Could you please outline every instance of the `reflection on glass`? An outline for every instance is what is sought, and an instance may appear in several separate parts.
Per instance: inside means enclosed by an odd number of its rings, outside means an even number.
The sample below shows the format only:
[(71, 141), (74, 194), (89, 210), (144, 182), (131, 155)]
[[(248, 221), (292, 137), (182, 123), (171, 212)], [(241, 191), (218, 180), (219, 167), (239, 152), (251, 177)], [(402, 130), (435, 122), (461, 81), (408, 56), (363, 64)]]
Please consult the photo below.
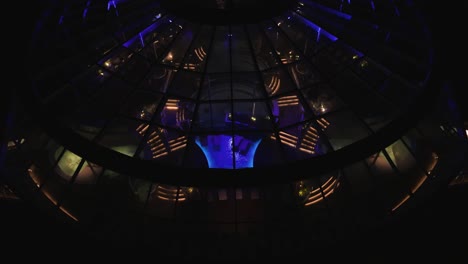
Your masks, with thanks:
[(68, 181), (70, 181), (79, 165), (80, 165), (82, 158), (68, 150), (66, 150), (61, 157), (57, 164), (56, 171), (59, 175)]
[(123, 114), (129, 117), (136, 118), (148, 121), (152, 119), (153, 115), (156, 111), (160, 101), (162, 97), (160, 94), (155, 94), (142, 91), (138, 91), (131, 94), (127, 101), (125, 106), (122, 109), (122, 114)]
[(92, 163), (88, 161), (85, 161), (81, 167), (81, 168), (75, 179), (74, 183), (77, 184), (95, 184), (100, 174), (102, 173), (103, 169), (102, 167), (96, 164)]
[(329, 196), (333, 194), (335, 190), (339, 187), (339, 182), (337, 177), (333, 175), (327, 175), (320, 178), (321, 183), (316, 180), (312, 180), (300, 181), (295, 184), (295, 193), (300, 199), (304, 206), (309, 206), (317, 204), (322, 202)]
[(318, 83), (321, 81), (319, 73), (314, 67), (305, 61), (301, 60), (296, 63), (288, 65), (288, 70), (291, 77), (294, 81), (296, 85), (299, 89), (305, 88)]
[(233, 106), (233, 112), (228, 114), (228, 119), (225, 121), (232, 123), (234, 130), (264, 130), (271, 131), (273, 125), (270, 110), (267, 105), (265, 101), (246, 101), (244, 102), (235, 102)]
[(288, 64), (298, 60), (301, 58), (300, 54), (288, 40), (281, 31), (275, 24), (271, 23), (263, 23), (263, 29), (268, 38), (271, 42), (276, 53), (280, 60), (284, 64)]
[(257, 25), (249, 25), (248, 27), (249, 37), (252, 43), (253, 50), (258, 67), (262, 71), (266, 69), (272, 68), (279, 65), (279, 61), (274, 53), (273, 48), (266, 37), (261, 28)]
[(151, 34), (151, 41), (146, 45), (142, 48), (141, 54), (153, 62), (159, 61), (163, 57), (164, 53), (177, 35), (183, 28), (184, 22), (178, 19), (171, 17), (164, 17), (160, 24)]
[(210, 49), (211, 40), (214, 30), (213, 26), (202, 25), (198, 31), (197, 35), (187, 53), (183, 63), (183, 69), (187, 70), (200, 72), (204, 70), (207, 59), (207, 56)]
[(192, 41), (194, 33), (194, 26), (189, 24), (188, 26), (184, 27), (183, 31), (179, 33), (177, 37), (172, 44), (170, 49), (162, 60), (162, 63), (165, 64), (177, 67), (177, 68), (181, 65), (182, 59), (183, 59), (188, 48)]
[(279, 127), (283, 127), (298, 123), (308, 119), (312, 117), (309, 113), (304, 111), (304, 108), (297, 93), (293, 93), (291, 94), (287, 94), (279, 97), (272, 100), (272, 109), (273, 115), (278, 116), (278, 123)]
[(177, 70), (172, 69), (161, 66), (154, 66), (156, 67), (152, 67), (150, 71), (142, 82), (142, 84), (141, 85), (143, 89), (165, 93), (167, 91), (170, 84)]
[(121, 47), (114, 51), (99, 62), (99, 66), (100, 65), (108, 70), (113, 72), (117, 72), (122, 66), (130, 60), (134, 54), (131, 50), (124, 48)]
[(319, 119), (317, 121), (318, 124), (327, 126), (327, 128), (324, 132), (329, 140), (332, 147), (336, 150), (347, 146), (359, 140), (364, 138), (370, 134), (369, 130), (367, 128), (353, 113), (346, 111), (341, 111), (332, 113), (326, 117), (326, 121)]
[(277, 68), (272, 69), (262, 72), (265, 88), (269, 96), (274, 96), (279, 95), (290, 92), (296, 89), (292, 83), (290, 77), (287, 72), (286, 72), (281, 68), (277, 67)]

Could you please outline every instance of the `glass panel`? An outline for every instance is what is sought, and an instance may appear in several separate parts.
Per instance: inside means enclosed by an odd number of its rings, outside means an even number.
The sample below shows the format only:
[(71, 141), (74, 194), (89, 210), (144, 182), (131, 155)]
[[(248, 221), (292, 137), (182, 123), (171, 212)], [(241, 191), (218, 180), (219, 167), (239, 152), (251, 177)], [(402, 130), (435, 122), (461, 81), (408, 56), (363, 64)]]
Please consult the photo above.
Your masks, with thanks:
[(176, 40), (172, 44), (170, 49), (162, 60), (161, 62), (168, 65), (174, 66), (178, 68), (181, 64), (187, 50), (193, 39), (195, 26), (190, 24), (184, 27), (183, 31), (178, 35)]
[(146, 130), (146, 124), (135, 120), (131, 120), (120, 118), (121, 119), (116, 119), (110, 122), (103, 132), (101, 137), (99, 138), (98, 143), (113, 150), (121, 153), (128, 156), (134, 156), (135, 153), (141, 140), (141, 136)]
[(232, 72), (238, 72), (255, 71), (256, 69), (252, 55), (249, 42), (247, 38), (246, 32), (242, 26), (231, 26), (231, 51), (233, 55), (232, 58)]
[(346, 70), (338, 75), (333, 81), (332, 86), (336, 90), (339, 97), (346, 100), (344, 103), (348, 104), (356, 114), (362, 118), (374, 131), (376, 131), (386, 124), (399, 110), (399, 108), (396, 109), (391, 103), (378, 94), (373, 92), (367, 83), (357, 77), (353, 72)]
[(279, 127), (283, 127), (298, 123), (308, 119), (312, 117), (310, 113), (304, 112), (304, 108), (301, 102), (297, 93), (293, 93), (287, 95), (281, 96), (272, 100), (272, 108), (273, 116), (279, 116), (277, 121)]
[(270, 110), (265, 101), (260, 101), (240, 102), (238, 101), (234, 103), (233, 113), (229, 112), (227, 122), (232, 122), (235, 130), (266, 130), (271, 131), (273, 127), (272, 119)]
[(376, 194), (378, 194), (380, 201), (384, 204), (386, 209), (389, 211), (395, 208), (403, 199), (409, 195), (409, 190), (406, 179), (400, 175), (398, 175), (389, 162), (389, 161), (382, 151), (366, 159), (366, 160), (371, 172), (375, 179), (376, 185)]
[(179, 20), (172, 17), (164, 17), (160, 25), (156, 28), (151, 30), (150, 36), (151, 42), (142, 49), (141, 54), (147, 58), (152, 62), (159, 61), (162, 57), (166, 53), (167, 49), (177, 35), (183, 28), (183, 21)]
[(159, 94), (155, 94), (143, 91), (137, 91), (132, 93), (126, 102), (125, 106), (122, 108), (121, 112), (122, 114), (132, 118), (136, 118), (149, 121), (151, 120), (163, 96)]
[(344, 103), (336, 96), (335, 90), (330, 87), (328, 83), (323, 83), (312, 87), (308, 89), (301, 90), (302, 94), (304, 95), (305, 99), (315, 115), (322, 115), (326, 113), (335, 111), (340, 109), (344, 107)]
[(229, 131), (232, 129), (230, 124), (225, 122), (228, 120), (229, 114), (232, 110), (232, 105), (230, 101), (228, 102), (223, 102), (201, 103), (197, 110), (195, 114), (195, 120), (193, 126), (193, 130), (198, 131), (212, 131), (210, 130), (219, 131)]
[(267, 69), (272, 68), (278, 65), (279, 61), (277, 60), (276, 56), (273, 52), (271, 44), (264, 34), (262, 30), (256, 25), (249, 25), (248, 28), (249, 35), (252, 45), (253, 51), (260, 71)]
[(196, 37), (191, 46), (188, 50), (186, 57), (183, 63), (183, 68), (187, 70), (195, 71), (200, 72), (204, 71), (205, 66), (207, 59), (207, 55), (210, 48), (211, 40), (214, 30), (213, 26), (202, 25), (199, 30)]
[(118, 72), (122, 67), (124, 65), (133, 57), (134, 53), (130, 50), (126, 48), (122, 47), (119, 47), (119, 48), (113, 51), (107, 56), (98, 62), (99, 65), (112, 72)]
[(288, 12), (288, 13), (282, 16), (275, 18), (275, 21), (277, 24), (285, 33), (291, 41), (297, 48), (301, 50), (304, 55), (310, 58), (315, 53), (324, 45), (323, 41), (317, 42), (317, 31), (312, 28), (312, 27), (305, 23), (305, 19), (301, 19), (296, 13), (292, 13)]
[(152, 189), (152, 183), (149, 181), (141, 179), (134, 178), (130, 178), (129, 181), (129, 186), (134, 196), (135, 200), (140, 206), (144, 206), (149, 195), (150, 191), (155, 191), (153, 190)]
[(425, 181), (427, 177), (426, 173), (421, 170), (416, 161), (413, 155), (402, 141), (398, 140), (397, 142), (386, 148), (387, 153), (396, 167), (400, 173), (404, 177), (408, 180), (408, 184), (411, 191), (413, 193), (417, 191)]
[(305, 159), (309, 158), (313, 156), (325, 154), (328, 150), (325, 144), (317, 127), (316, 127), (311, 124), (307, 125), (301, 125), (293, 127), (279, 131), (279, 137), (288, 157), (288, 160), (298, 160)]
[(230, 45), (230, 34), (228, 26), (217, 26), (215, 32), (215, 34), (208, 58), (207, 72), (211, 73), (216, 72), (231, 72), (230, 49), (229, 51)]
[(175, 76), (169, 88), (168, 93), (173, 95), (185, 97), (185, 98), (198, 99), (198, 94), (200, 87), (201, 79), (202, 75), (198, 73), (185, 71), (179, 71)]
[(91, 162), (87, 161), (85, 161), (80, 170), (74, 182), (74, 184), (95, 184), (99, 177), (103, 171), (103, 169), (101, 166)]
[[(164, 159), (166, 163), (171, 163), (177, 165), (182, 164), (185, 151), (187, 144), (187, 136), (177, 131), (166, 129), (164, 134), (160, 135), (159, 139), (161, 139), (165, 146), (164, 150), (161, 149), (156, 155), (158, 159)], [(155, 155), (152, 157), (155, 158)]]
[(319, 83), (321, 80), (319, 72), (310, 64), (303, 60), (301, 60), (296, 63), (288, 65), (288, 70), (297, 87), (300, 89)]
[(154, 66), (156, 67), (152, 67), (149, 73), (144, 79), (142, 82), (142, 87), (143, 89), (165, 93), (167, 90), (177, 70), (161, 66)]
[(283, 33), (275, 24), (268, 22), (263, 23), (263, 28), (267, 36), (271, 42), (276, 53), (283, 64), (288, 64), (300, 59), (300, 53), (294, 49), (292, 45)]
[(199, 99), (203, 101), (220, 100), (227, 100), (232, 98), (231, 91), (232, 91), (231, 86), (231, 74), (206, 74), (205, 77), (202, 89), (201, 90), (201, 94)]
[(341, 71), (344, 67), (349, 65), (356, 60), (360, 59), (363, 55), (362, 53), (339, 40), (338, 40), (329, 45), (326, 49), (330, 56), (332, 65), (335, 67), (336, 71)]
[(313, 40), (314, 43), (308, 43), (316, 47), (315, 50), (311, 50), (308, 54), (312, 55), (313, 53), (319, 50), (323, 47), (327, 46), (337, 40), (337, 38), (312, 21), (313, 16), (309, 16), (305, 13), (316, 13), (311, 10), (313, 9), (303, 8), (308, 10), (308, 12), (303, 12), (302, 10), (298, 9), (290, 16), (294, 23), (298, 24), (297, 28), (298, 27), (303, 28), (302, 32), (311, 39), (309, 41), (311, 42)]
[(99, 188), (104, 188), (105, 185), (109, 185), (110, 188), (112, 188), (112, 185), (117, 185), (115, 186), (122, 185), (127, 186), (128, 181), (128, 177), (127, 176), (111, 170), (107, 169), (105, 169), (98, 183), (99, 184)]
[(267, 92), (269, 96), (281, 95), (292, 91), (296, 89), (295, 85), (291, 81), (291, 77), (282, 68), (278, 67), (273, 69), (262, 72), (265, 87)]
[(56, 172), (64, 179), (68, 182), (71, 180), (75, 172), (80, 165), (82, 158), (79, 156), (68, 150), (66, 150), (61, 157), (57, 164), (57, 168), (56, 166), (55, 171)]
[(322, 75), (322, 77), (328, 78), (329, 79), (334, 77), (339, 71), (338, 67), (336, 67), (340, 65), (336, 65), (333, 61), (333, 54), (329, 53), (328, 49), (322, 49), (316, 53), (314, 57), (311, 58), (311, 63), (319, 70)]
[(91, 95), (96, 93), (104, 82), (111, 76), (111, 73), (99, 66), (96, 65), (91, 67), (80, 75), (73, 79), (70, 83), (74, 91), (74, 95), (78, 98), (84, 101)]
[(137, 54), (136, 54), (132, 56), (132, 58), (126, 64), (121, 67), (120, 74), (121, 74), (123, 79), (130, 82), (135, 83), (139, 82), (148, 71), (150, 67), (150, 65), (149, 61), (145, 58)]
[(147, 160), (153, 159), (157, 159), (161, 157), (167, 156), (168, 150), (166, 135), (166, 129), (156, 126), (147, 126), (144, 132), (145, 134), (145, 140), (142, 144), (142, 149), (140, 153), (138, 153), (141, 158)]
[(371, 134), (368, 130), (365, 125), (350, 112), (341, 111), (332, 113), (325, 118), (317, 119), (317, 123), (321, 126), (323, 130), (334, 150), (337, 150), (364, 138)]
[(417, 131), (414, 129), (408, 132), (402, 139), (409, 148), (414, 155), (417, 162), (420, 166), (425, 172), (430, 173), (435, 167), (438, 162), (438, 155), (435, 153), (431, 143)]
[(390, 74), (389, 70), (378, 64), (369, 57), (365, 57), (356, 60), (351, 66), (352, 70), (354, 70), (361, 78), (365, 80), (369, 83), (372, 88), (379, 84), (383, 82)]
[(261, 86), (258, 74), (256, 73), (233, 73), (232, 76), (233, 100), (246, 99), (265, 98), (265, 91), (263, 86)]
[(313, 206), (314, 207), (321, 206), (325, 206), (324, 203), (325, 199), (334, 193), (336, 188), (339, 186), (338, 176), (337, 172), (325, 175), (321, 175), (319, 179), (306, 180), (297, 182), (295, 185), (295, 190), (296, 194), (301, 202), (305, 207)]
[(181, 130), (186, 130), (189, 128), (193, 113), (194, 109), (194, 102), (175, 98), (167, 98), (166, 102), (158, 115), (155, 119), (155, 122), (165, 127), (170, 127)]

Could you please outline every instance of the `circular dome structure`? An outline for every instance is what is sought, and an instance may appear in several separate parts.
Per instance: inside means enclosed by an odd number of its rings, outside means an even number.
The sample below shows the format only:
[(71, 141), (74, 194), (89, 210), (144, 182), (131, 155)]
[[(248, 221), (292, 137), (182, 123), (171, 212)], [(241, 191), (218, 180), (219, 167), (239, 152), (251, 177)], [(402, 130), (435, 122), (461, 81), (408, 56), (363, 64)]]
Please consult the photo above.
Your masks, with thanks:
[(262, 12), (272, 1), (196, 1), (168, 1), (122, 0), (102, 1), (84, 0), (47, 3), (37, 22), (28, 58), (31, 86), (21, 91), (31, 123), (24, 132), (24, 144), (10, 154), (26, 157), (16, 166), (24, 169), (9, 180), (23, 195), (100, 237), (113, 237), (124, 243), (150, 244), (160, 234), (209, 234), (216, 238), (232, 235), (251, 238), (272, 230), (283, 230), (287, 233), (305, 232), (310, 243), (331, 243), (366, 231), (387, 221), (399, 212), (411, 209), (454, 177), (463, 166), (466, 153), (466, 135), (449, 108), (450, 96), (445, 97), (439, 84), (432, 83), (434, 50), (431, 32), (416, 6), (408, 2), (384, 1), (278, 1), (272, 12)]

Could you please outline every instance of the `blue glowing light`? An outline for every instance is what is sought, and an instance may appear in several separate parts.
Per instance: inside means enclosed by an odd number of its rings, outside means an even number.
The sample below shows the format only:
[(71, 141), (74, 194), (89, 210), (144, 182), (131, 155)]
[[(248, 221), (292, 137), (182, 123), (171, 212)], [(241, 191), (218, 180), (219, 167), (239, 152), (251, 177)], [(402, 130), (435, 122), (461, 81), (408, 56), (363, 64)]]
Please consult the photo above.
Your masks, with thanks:
[(119, 15), (118, 12), (116, 2), (115, 0), (109, 0), (107, 6), (107, 8), (108, 12), (111, 8), (112, 7), (113, 7), (117, 16)]
[(91, 0), (88, 0), (86, 4), (86, 7), (83, 11), (82, 18), (85, 19), (87, 15), (89, 6), (91, 5)]
[[(151, 32), (152, 32), (157, 29), (160, 24), (161, 24), (161, 20), (159, 20), (157, 21), (146, 28), (140, 32), (140, 33), (133, 37), (123, 44), (124, 47), (128, 48), (132, 46), (135, 42), (135, 41), (139, 41), (143, 42), (144, 36), (145, 36)], [(142, 45), (144, 46), (143, 43)]]
[(323, 35), (329, 39), (333, 42), (335, 42), (338, 38), (320, 27), (314, 23), (307, 19), (299, 15), (296, 15), (296, 17), (300, 20), (307, 26), (311, 28), (317, 32), (317, 43), (321, 35)]
[(255, 165), (253, 163), (256, 150), (261, 141), (261, 138), (257, 139), (248, 139), (242, 136), (236, 135), (209, 135), (202, 138), (198, 137), (196, 140), (196, 144), (201, 148), (207, 160), (209, 168), (219, 168), (230, 169), (251, 168)]
[(140, 32), (139, 34), (142, 47), (146, 46), (145, 45), (143, 36)]

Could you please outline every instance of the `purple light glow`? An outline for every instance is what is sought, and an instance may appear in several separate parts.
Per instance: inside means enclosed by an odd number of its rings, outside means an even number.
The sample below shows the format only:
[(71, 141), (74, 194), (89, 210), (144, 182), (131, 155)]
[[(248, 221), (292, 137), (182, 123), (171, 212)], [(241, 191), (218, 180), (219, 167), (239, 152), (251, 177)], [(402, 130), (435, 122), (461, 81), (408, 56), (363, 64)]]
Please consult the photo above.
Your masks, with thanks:
[[(132, 46), (135, 42), (136, 41), (142, 41), (146, 35), (152, 32), (157, 29), (160, 24), (161, 24), (161, 20), (159, 20), (149, 26), (143, 30), (137, 35), (133, 37), (123, 44), (124, 47), (128, 48)], [(143, 44), (142, 46), (144, 46)]]
[(256, 150), (261, 141), (261, 138), (253, 140), (237, 135), (232, 136), (230, 135), (209, 135), (203, 138), (197, 137), (196, 143), (202, 150), (208, 162), (209, 169), (210, 168), (238, 169), (243, 168), (252, 168)]

